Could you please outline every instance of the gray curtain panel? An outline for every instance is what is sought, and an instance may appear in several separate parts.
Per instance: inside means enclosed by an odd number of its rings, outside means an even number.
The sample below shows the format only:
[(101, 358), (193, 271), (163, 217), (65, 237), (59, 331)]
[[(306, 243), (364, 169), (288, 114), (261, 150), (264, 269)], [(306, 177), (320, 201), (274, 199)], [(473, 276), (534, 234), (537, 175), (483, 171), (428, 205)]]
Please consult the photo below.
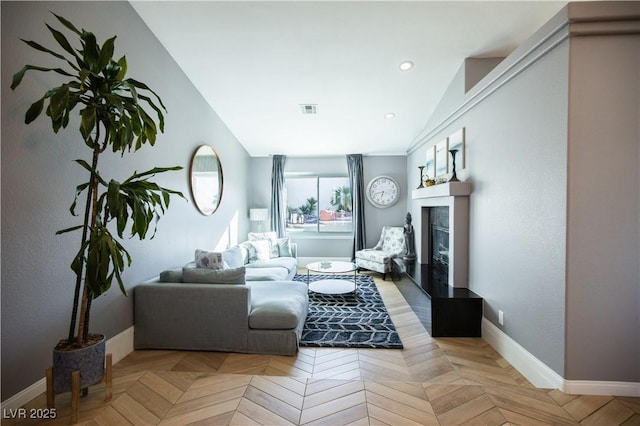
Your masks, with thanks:
[(348, 171), (352, 197), (352, 203), (353, 237), (352, 260), (355, 260), (355, 252), (366, 248), (366, 238), (364, 209), (365, 201), (365, 192), (363, 174), (363, 159), (362, 154), (348, 154), (347, 159)]
[(284, 204), (283, 194), (284, 188), (284, 172), (286, 160), (286, 156), (282, 155), (274, 155), (272, 165), (271, 190), (271, 230), (276, 232), (277, 236), (281, 238), (286, 236), (286, 207)]

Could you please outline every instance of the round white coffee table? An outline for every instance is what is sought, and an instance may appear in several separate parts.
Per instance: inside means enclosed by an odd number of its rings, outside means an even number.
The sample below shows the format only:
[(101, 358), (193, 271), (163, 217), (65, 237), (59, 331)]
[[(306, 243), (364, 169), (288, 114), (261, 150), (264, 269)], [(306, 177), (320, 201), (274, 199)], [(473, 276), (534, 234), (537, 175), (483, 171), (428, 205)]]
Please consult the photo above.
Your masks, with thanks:
[[(356, 277), (358, 268), (355, 263), (342, 261), (322, 261), (320, 262), (314, 262), (307, 265), (307, 281), (310, 291), (326, 294), (343, 294), (357, 291), (357, 281)], [(309, 282), (309, 276), (310, 272), (314, 272), (326, 274), (333, 274), (354, 272), (353, 281), (341, 279), (325, 279), (317, 280), (313, 282)]]

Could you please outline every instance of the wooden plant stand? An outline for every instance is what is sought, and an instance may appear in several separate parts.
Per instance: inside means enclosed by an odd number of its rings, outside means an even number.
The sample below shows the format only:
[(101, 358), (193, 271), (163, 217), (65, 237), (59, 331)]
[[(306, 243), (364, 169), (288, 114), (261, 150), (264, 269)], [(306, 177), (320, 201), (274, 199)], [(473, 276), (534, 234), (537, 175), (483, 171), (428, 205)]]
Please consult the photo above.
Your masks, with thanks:
[[(80, 397), (81, 392), (80, 385), (80, 371), (77, 370), (72, 373), (71, 408), (71, 424), (78, 424)], [(111, 400), (112, 396), (112, 353), (106, 354), (105, 373), (101, 381), (94, 384), (105, 383), (105, 401), (107, 402)], [(47, 408), (51, 409), (55, 407), (55, 393), (53, 387), (53, 366), (46, 369), (46, 386)], [(82, 396), (86, 396), (88, 393), (88, 388), (82, 389)]]

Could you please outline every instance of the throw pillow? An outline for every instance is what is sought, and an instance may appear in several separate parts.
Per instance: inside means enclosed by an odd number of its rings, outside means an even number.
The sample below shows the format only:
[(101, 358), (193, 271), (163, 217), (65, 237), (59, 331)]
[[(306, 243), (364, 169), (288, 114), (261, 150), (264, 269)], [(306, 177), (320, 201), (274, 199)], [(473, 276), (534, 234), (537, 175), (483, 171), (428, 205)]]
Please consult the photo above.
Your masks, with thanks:
[(245, 284), (245, 267), (220, 270), (216, 270), (200, 268), (183, 268), (182, 274), (183, 276), (183, 282), (188, 283), (219, 284)]
[(270, 257), (272, 258), (279, 257), (278, 241), (276, 233), (272, 231), (268, 232), (258, 233), (248, 233), (248, 237), (250, 242), (264, 240), (270, 241)]
[(161, 272), (159, 276), (159, 282), (176, 283), (182, 283), (182, 268), (178, 268), (176, 269), (166, 270)]
[(251, 253), (256, 255), (252, 257), (250, 254), (249, 261), (251, 263), (257, 261), (265, 260), (269, 260), (271, 257), (271, 244), (269, 240), (259, 240), (255, 241), (251, 241), (249, 242), (255, 251)]
[(238, 246), (240, 247), (243, 257), (243, 262), (244, 264), (249, 263), (251, 258), (255, 258), (256, 256), (255, 249), (248, 240), (247, 242), (240, 243)]
[(245, 264), (243, 255), (242, 250), (239, 246), (234, 246), (222, 252), (223, 261), (227, 264), (229, 268), (237, 268), (242, 266)]
[(197, 249), (195, 252), (195, 260), (196, 268), (203, 268), (217, 270), (221, 269), (225, 269), (225, 265), (222, 257), (222, 253), (216, 252), (209, 252)]
[(291, 249), (290, 243), (290, 239), (288, 238), (281, 238), (277, 240), (277, 244), (279, 255), (279, 257), (292, 257), (293, 255)]

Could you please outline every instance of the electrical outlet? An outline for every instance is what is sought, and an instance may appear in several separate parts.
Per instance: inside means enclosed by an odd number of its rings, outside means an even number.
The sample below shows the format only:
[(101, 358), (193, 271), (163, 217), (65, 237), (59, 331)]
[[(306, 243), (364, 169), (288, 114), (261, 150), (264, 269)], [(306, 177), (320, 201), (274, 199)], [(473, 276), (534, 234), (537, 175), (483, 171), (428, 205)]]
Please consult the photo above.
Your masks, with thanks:
[(498, 311), (499, 317), (498, 319), (499, 325), (504, 326), (504, 312), (500, 310)]

